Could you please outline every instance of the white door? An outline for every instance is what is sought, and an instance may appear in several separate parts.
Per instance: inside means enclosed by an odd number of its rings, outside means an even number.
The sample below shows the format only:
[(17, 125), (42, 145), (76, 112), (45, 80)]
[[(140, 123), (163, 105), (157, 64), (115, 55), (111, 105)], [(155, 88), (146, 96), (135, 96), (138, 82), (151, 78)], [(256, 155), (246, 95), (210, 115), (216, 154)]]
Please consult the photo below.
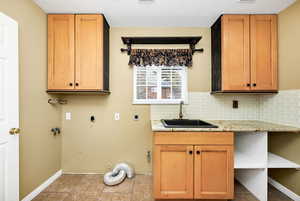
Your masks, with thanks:
[(19, 99), (18, 101), (19, 94), (18, 90), (19, 82), (18, 73), (19, 69), (18, 64), (18, 24), (13, 20), (0, 12), (0, 201), (19, 201), (19, 138), (18, 134), (19, 122)]

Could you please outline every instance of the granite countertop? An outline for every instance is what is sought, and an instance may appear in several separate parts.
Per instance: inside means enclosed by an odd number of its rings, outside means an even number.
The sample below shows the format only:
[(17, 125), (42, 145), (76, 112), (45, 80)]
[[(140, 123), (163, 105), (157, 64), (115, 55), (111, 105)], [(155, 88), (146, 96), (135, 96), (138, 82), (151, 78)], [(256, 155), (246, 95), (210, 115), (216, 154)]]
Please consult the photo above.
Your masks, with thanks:
[(295, 127), (277, 124), (267, 122), (252, 120), (205, 120), (205, 121), (214, 125), (218, 126), (218, 128), (165, 128), (161, 122), (161, 121), (157, 120), (153, 120), (151, 121), (152, 127), (152, 131), (159, 132), (171, 131), (175, 132), (176, 131), (205, 132), (257, 132), (261, 131), (262, 132), (293, 132), (300, 133), (300, 127)]

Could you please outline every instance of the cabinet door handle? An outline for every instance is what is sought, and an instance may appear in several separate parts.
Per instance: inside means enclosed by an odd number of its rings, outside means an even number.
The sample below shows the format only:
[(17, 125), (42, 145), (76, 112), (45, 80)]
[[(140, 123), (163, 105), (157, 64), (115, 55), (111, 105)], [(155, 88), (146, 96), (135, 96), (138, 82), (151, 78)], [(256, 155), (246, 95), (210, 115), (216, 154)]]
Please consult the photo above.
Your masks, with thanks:
[(196, 154), (199, 155), (201, 153), (198, 149), (198, 151), (196, 151)]
[(69, 83), (69, 86), (73, 86), (73, 83)]
[(191, 156), (193, 153), (193, 151), (190, 150), (189, 153)]

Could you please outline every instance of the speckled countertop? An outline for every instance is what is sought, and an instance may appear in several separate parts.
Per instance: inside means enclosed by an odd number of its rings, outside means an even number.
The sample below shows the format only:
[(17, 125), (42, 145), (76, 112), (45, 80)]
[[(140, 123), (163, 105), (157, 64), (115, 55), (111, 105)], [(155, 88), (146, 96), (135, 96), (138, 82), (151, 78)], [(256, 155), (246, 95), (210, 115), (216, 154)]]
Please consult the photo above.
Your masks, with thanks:
[(180, 131), (201, 132), (224, 132), (228, 131), (229, 132), (260, 132), (258, 131), (267, 132), (291, 132), (300, 133), (300, 128), (271, 123), (261, 121), (249, 120), (205, 120), (205, 121), (214, 125), (218, 126), (218, 128), (165, 128), (161, 122), (161, 121), (157, 120), (153, 120), (151, 121), (152, 125), (152, 131), (158, 132), (171, 131), (175, 132), (176, 131)]

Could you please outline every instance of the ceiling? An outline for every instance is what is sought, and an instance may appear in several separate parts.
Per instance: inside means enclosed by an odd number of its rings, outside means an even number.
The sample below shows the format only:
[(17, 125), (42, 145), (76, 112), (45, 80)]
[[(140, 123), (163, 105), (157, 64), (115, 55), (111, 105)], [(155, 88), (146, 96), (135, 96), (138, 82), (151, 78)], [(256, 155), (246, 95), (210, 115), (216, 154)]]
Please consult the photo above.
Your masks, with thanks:
[(47, 13), (104, 13), (108, 21), (111, 26), (156, 27), (161, 27), (165, 26), (172, 27), (209, 27), (222, 13), (277, 13), (284, 9), (296, 1), (294, 0), (255, 0), (249, 3), (242, 3), (237, 0), (153, 0), (152, 2), (136, 0), (33, 0)]

